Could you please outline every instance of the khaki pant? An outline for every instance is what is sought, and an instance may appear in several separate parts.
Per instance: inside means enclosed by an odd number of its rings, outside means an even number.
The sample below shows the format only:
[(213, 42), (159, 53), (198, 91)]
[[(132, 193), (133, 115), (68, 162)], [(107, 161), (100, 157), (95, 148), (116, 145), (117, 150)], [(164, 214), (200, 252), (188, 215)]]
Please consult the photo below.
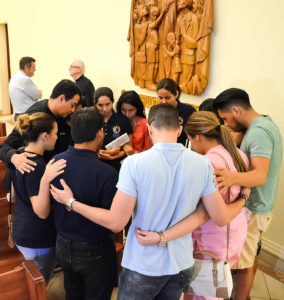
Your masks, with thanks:
[(236, 264), (233, 268), (236, 269), (243, 269), (252, 267), (254, 264), (255, 258), (257, 254), (258, 245), (261, 240), (262, 234), (267, 230), (270, 223), (272, 219), (272, 212), (267, 214), (252, 214), (248, 222), (248, 227), (247, 236), (241, 256)]

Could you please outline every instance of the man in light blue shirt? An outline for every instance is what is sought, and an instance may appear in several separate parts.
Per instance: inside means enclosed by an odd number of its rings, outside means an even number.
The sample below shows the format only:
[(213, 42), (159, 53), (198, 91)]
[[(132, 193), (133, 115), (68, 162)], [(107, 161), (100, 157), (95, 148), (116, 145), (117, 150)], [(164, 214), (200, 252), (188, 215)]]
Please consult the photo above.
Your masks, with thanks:
[[(96, 223), (118, 232), (126, 225), (134, 210), (134, 218), (128, 233), (122, 264), (123, 270), (120, 276), (118, 296), (118, 300), (150, 300), (154, 299), (169, 300), (178, 300), (184, 288), (189, 282), (193, 273), (193, 246), (190, 231), (187, 226), (180, 238), (167, 241), (164, 231), (184, 219), (190, 219), (194, 214), (198, 221), (194, 230), (207, 220), (204, 216), (204, 210), (195, 211), (200, 198), (201, 198), (209, 214), (216, 223), (221, 226), (226, 225), (214, 218), (212, 211), (217, 211), (217, 216), (223, 217), (227, 212), (224, 201), (217, 190), (214, 183), (213, 168), (208, 158), (186, 149), (182, 144), (177, 144), (177, 139), (183, 129), (179, 124), (179, 116), (177, 110), (169, 104), (160, 104), (151, 108), (148, 122), (149, 134), (154, 146), (149, 150), (142, 153), (129, 156), (122, 165), (117, 186), (118, 190), (115, 196), (110, 210), (87, 206), (79, 201), (74, 201), (72, 192), (65, 182), (61, 181), (64, 191), (52, 187), (52, 196), (59, 202), (68, 205), (72, 199), (72, 210), (82, 215)], [(157, 245), (145, 247), (138, 243), (135, 234), (136, 228), (159, 232), (160, 241)], [(236, 201), (231, 207), (239, 211), (244, 205), (244, 201)]]
[(14, 118), (16, 120), (18, 115), (23, 113), (39, 99), (42, 97), (42, 91), (40, 91), (32, 81), (31, 78), (33, 76), (36, 69), (35, 64), (35, 59), (31, 57), (22, 57), (19, 63), (21, 69), (10, 79), (9, 86), (9, 91), (10, 97), (15, 115)]

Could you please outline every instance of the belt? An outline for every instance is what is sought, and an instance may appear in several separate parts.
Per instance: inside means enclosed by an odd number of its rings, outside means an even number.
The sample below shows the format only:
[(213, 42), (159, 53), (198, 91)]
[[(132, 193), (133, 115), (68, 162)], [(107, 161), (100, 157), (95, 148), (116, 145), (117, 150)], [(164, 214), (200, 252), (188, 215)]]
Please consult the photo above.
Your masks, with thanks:
[(76, 248), (77, 247), (81, 247), (81, 248), (85, 246), (92, 249), (98, 249), (111, 244), (112, 243), (114, 243), (112, 239), (110, 238), (107, 239), (102, 241), (97, 242), (81, 241), (77, 241), (70, 239), (66, 238), (59, 234), (57, 234), (57, 240), (58, 240), (63, 243)]

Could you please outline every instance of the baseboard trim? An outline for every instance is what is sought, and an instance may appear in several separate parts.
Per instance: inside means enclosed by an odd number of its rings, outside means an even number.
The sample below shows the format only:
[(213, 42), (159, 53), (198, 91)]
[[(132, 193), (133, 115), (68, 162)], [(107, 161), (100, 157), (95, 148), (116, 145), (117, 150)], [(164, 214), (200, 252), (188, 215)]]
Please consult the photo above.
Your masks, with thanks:
[(279, 259), (284, 261), (284, 246), (280, 245), (277, 243), (267, 238), (263, 237), (262, 240), (262, 249), (267, 252), (276, 257)]

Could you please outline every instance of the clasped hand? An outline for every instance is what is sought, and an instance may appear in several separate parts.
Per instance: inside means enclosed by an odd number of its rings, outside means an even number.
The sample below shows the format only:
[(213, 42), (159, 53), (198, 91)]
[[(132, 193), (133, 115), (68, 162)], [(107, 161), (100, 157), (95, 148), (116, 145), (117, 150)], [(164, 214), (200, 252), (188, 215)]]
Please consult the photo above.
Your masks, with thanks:
[(136, 233), (135, 231), (136, 237), (137, 239), (140, 244), (146, 246), (157, 245), (160, 241), (160, 237), (159, 233), (150, 231), (146, 231), (136, 228)]

